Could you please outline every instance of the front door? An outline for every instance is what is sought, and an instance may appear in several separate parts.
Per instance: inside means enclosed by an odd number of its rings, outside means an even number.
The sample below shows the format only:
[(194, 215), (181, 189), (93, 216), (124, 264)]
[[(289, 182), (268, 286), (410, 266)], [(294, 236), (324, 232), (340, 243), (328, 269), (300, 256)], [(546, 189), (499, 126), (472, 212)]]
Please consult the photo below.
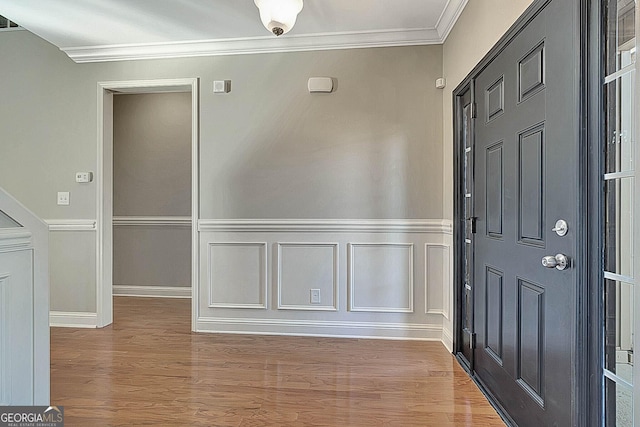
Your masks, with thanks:
[(474, 161), (475, 175), (472, 195), (476, 220), (476, 231), (472, 238), (474, 258), (473, 275), (476, 343), (473, 355), (475, 372), (479, 381), (518, 426), (569, 426), (575, 423), (575, 376), (577, 267), (579, 267), (577, 234), (579, 217), (579, 94), (578, 1), (553, 0), (538, 13), (475, 78), (475, 100), (476, 104)]

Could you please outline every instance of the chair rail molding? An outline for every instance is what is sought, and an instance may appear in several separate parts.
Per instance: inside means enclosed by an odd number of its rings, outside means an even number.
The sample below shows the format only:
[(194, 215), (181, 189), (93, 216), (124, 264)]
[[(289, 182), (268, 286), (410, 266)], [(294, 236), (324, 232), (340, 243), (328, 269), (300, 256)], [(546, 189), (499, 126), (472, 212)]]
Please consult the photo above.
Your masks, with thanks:
[(378, 220), (356, 219), (203, 219), (198, 222), (198, 231), (240, 231), (263, 232), (348, 232), (391, 233), (437, 233), (452, 234), (453, 226), (451, 221), (439, 219), (384, 219)]
[(188, 216), (113, 216), (113, 226), (124, 226), (157, 227), (191, 227), (192, 222), (192, 218)]
[(48, 226), (50, 231), (97, 231), (97, 221), (94, 219), (45, 219), (44, 221)]

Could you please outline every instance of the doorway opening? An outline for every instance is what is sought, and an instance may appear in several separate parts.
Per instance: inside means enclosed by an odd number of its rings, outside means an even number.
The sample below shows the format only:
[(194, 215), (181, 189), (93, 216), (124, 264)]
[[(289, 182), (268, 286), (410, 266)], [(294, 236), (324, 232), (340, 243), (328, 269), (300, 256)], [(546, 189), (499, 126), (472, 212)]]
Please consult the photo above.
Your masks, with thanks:
[[(145, 257), (151, 257), (149, 263), (162, 262), (163, 257), (171, 258), (171, 251), (175, 251), (177, 247), (163, 250), (156, 243), (161, 242), (167, 244), (180, 242), (190, 250), (189, 263), (190, 286), (115, 287), (116, 294), (134, 294), (143, 292), (150, 296), (191, 296), (191, 327), (194, 331), (198, 312), (198, 227), (199, 211), (198, 170), (199, 104), (198, 79), (188, 79), (109, 82), (98, 83), (98, 164), (96, 179), (98, 188), (97, 219), (97, 309), (98, 327), (103, 327), (113, 323), (114, 265), (114, 244), (124, 247), (133, 239), (146, 250)], [(181, 161), (191, 169), (186, 178), (183, 171), (179, 173), (182, 188), (187, 185), (190, 198), (189, 208), (185, 210), (184, 201), (189, 200), (183, 193), (184, 189), (172, 189), (173, 197), (182, 201), (179, 210), (167, 210), (168, 215), (158, 215), (160, 208), (171, 204), (163, 195), (163, 188), (156, 189), (155, 197), (144, 187), (154, 180), (157, 165), (147, 165), (136, 170), (137, 178), (137, 191), (114, 194), (114, 189), (127, 187), (125, 176), (114, 176), (114, 159), (126, 153), (118, 152), (114, 154), (114, 104), (119, 108), (136, 107), (119, 105), (143, 102), (145, 95), (158, 96), (162, 94), (170, 95), (190, 105), (189, 124), (189, 155)], [(120, 278), (124, 276), (140, 278), (140, 274), (146, 274), (143, 260), (124, 260), (120, 258), (119, 270), (115, 277)], [(134, 202), (141, 198), (145, 199), (148, 206), (153, 206), (152, 214), (130, 214), (140, 212)], [(121, 172), (133, 169), (135, 165), (125, 166), (118, 164), (117, 168)], [(153, 120), (166, 120), (156, 115), (149, 120), (148, 126), (153, 126)], [(171, 153), (166, 153), (160, 161), (171, 161)], [(187, 275), (184, 269), (177, 274), (184, 279)], [(136, 240), (136, 235), (145, 237)]]

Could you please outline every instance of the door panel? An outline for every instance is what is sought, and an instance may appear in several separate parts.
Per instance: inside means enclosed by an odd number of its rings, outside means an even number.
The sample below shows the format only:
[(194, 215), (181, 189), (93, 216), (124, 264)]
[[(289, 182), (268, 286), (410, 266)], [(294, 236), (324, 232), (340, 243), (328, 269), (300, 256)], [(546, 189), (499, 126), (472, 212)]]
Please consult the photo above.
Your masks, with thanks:
[[(475, 123), (475, 176), (473, 196), (477, 218), (477, 232), (474, 236), (475, 328), (477, 339), (474, 356), (476, 376), (519, 426), (568, 426), (573, 424), (573, 397), (576, 300), (576, 259), (564, 270), (542, 267), (541, 258), (561, 253), (573, 258), (577, 252), (575, 230), (578, 208), (578, 134), (577, 117), (578, 105), (577, 56), (574, 52), (575, 28), (575, 2), (563, 0), (553, 0), (535, 17), (475, 79), (478, 114)], [(569, 233), (562, 237), (551, 231), (557, 219), (563, 219), (569, 223)]]

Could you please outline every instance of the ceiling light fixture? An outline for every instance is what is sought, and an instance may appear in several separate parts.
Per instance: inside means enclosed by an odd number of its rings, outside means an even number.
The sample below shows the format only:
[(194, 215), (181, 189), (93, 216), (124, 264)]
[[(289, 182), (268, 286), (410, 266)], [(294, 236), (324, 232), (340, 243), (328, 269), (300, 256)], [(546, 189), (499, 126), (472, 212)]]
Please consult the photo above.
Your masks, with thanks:
[(303, 7), (303, 0), (254, 0), (255, 5), (257, 6), (260, 12), (260, 17), (263, 24), (267, 29), (277, 36), (285, 34), (291, 30), (295, 24), (297, 16)]

